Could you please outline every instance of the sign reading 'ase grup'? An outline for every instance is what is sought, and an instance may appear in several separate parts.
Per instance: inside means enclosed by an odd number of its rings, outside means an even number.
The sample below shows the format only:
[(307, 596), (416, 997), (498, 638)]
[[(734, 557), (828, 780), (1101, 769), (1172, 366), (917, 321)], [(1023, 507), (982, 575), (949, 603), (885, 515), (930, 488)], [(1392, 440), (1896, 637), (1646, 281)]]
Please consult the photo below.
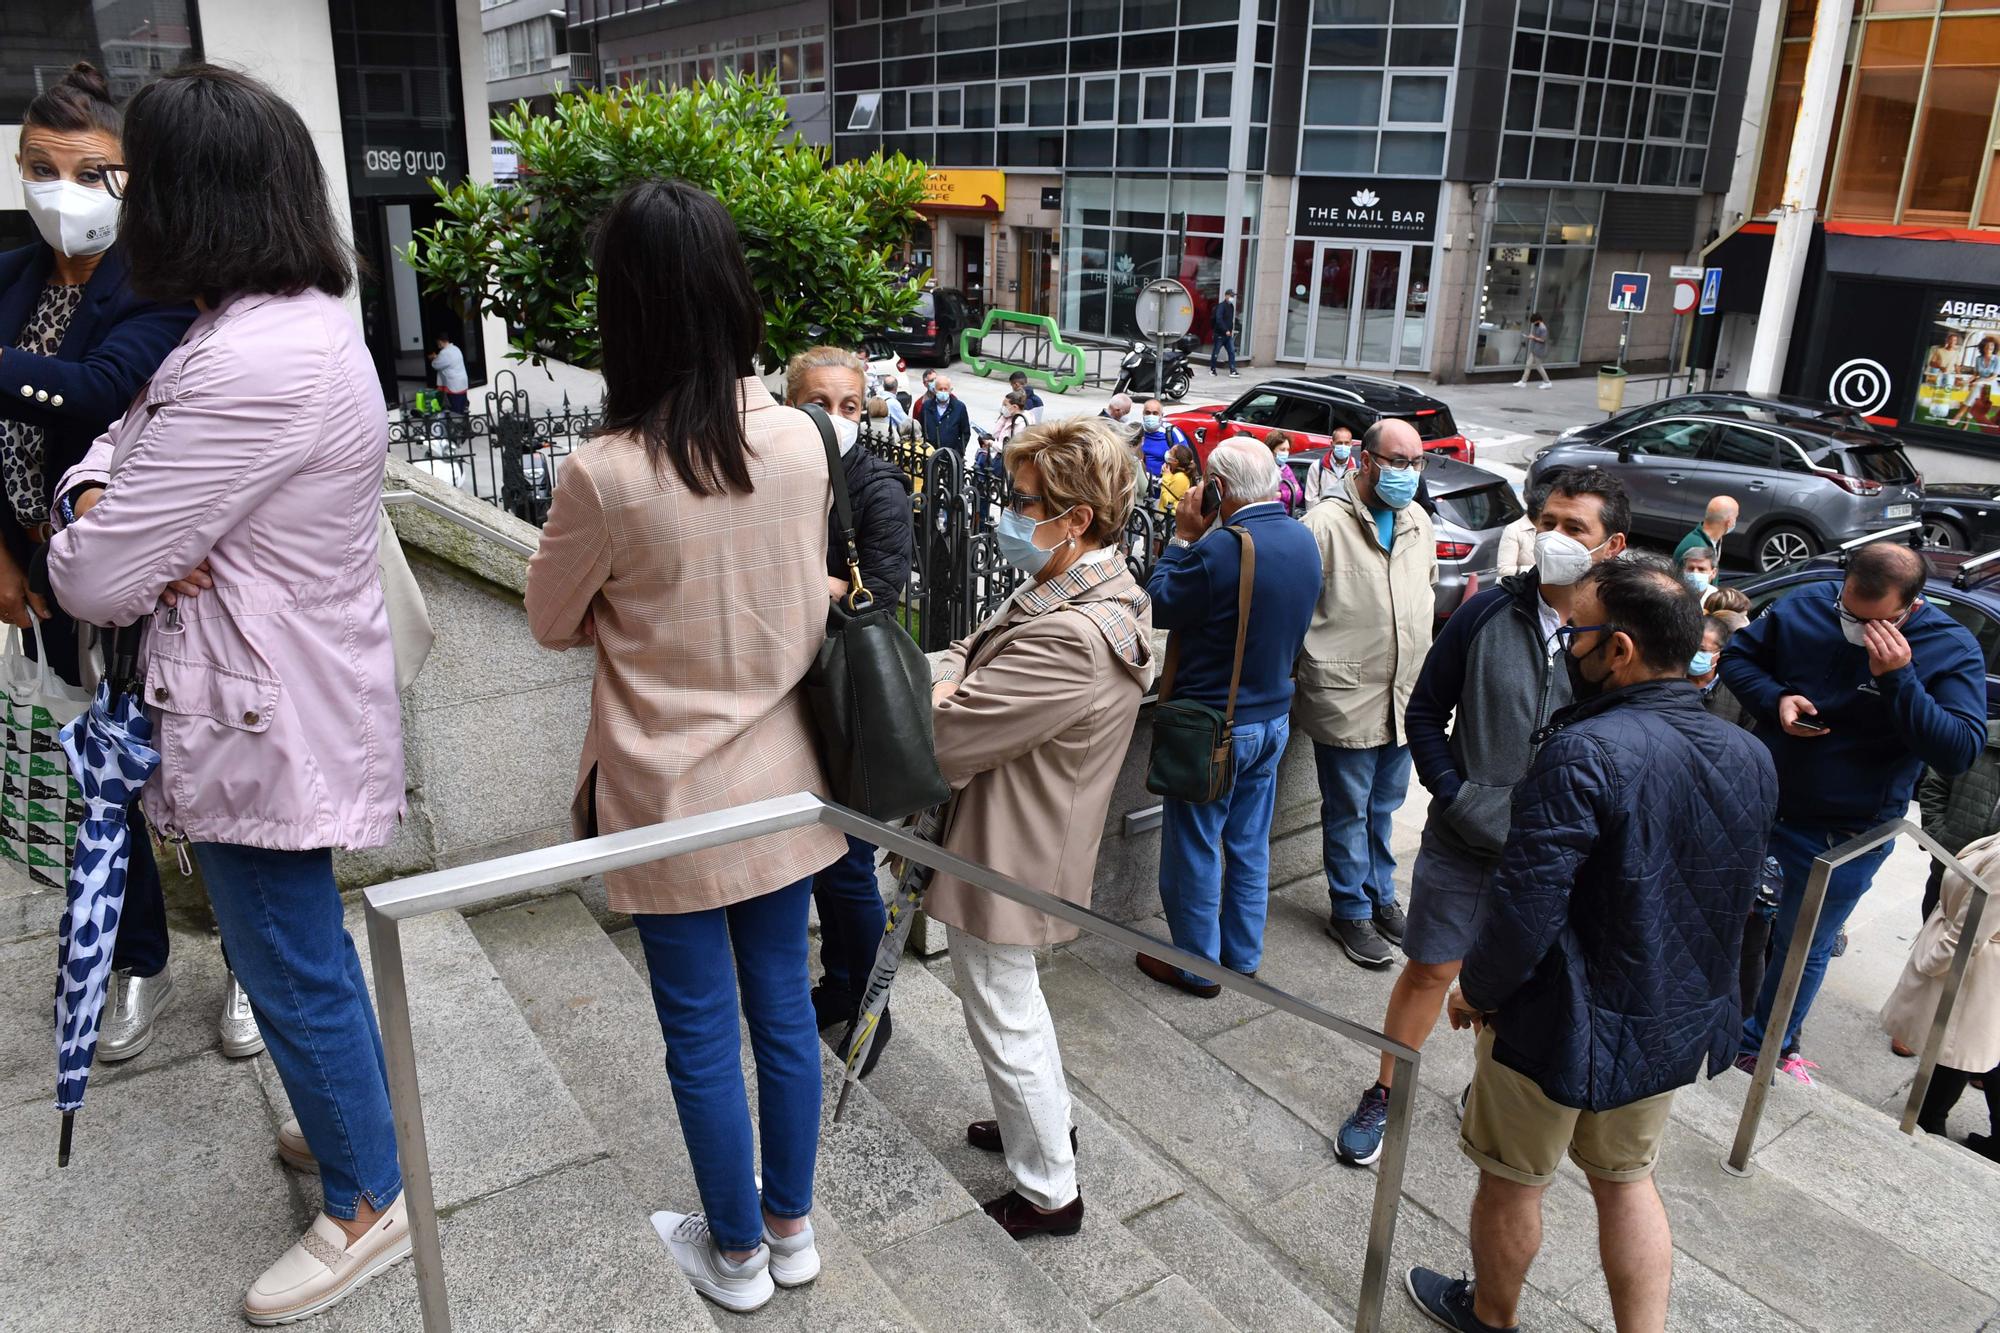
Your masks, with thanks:
[(1440, 181), (1370, 177), (1301, 176), (1297, 178), (1294, 224), (1294, 236), (1428, 243), (1434, 239), (1440, 188)]

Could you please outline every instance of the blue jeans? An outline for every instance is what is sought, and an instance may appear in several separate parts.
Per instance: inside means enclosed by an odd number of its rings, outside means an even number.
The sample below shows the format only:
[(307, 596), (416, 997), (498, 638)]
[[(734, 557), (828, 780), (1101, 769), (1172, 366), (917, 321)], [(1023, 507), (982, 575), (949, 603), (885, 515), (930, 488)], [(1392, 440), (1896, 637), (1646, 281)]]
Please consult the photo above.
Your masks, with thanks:
[(1390, 845), (1393, 815), (1405, 799), (1412, 764), (1407, 746), (1391, 745), (1352, 749), (1315, 744), (1315, 759), (1322, 802), (1323, 855), (1333, 918), (1341, 920), (1370, 921), (1378, 910), (1395, 904), (1394, 859)]
[(1262, 722), (1236, 722), (1233, 735), (1234, 780), (1230, 790), (1218, 801), (1196, 805), (1169, 798), (1164, 802), (1159, 890), (1174, 945), (1241, 973), (1252, 973), (1260, 966), (1268, 901), (1269, 854), (1278, 768), (1290, 735), (1288, 715)]
[[(1768, 853), (1779, 861), (1785, 884), (1772, 931), (1770, 955), (1753, 1014), (1746, 1016), (1739, 1049), (1752, 1055), (1761, 1050), (1815, 857), (1865, 830), (1825, 830), (1778, 822), (1772, 829)], [(1837, 936), (1857, 903), (1872, 886), (1873, 876), (1894, 847), (1892, 842), (1837, 869), (1831, 877), (1805, 965), (1783, 1049), (1796, 1048), (1807, 1015), (1822, 984)]]
[(857, 1007), (864, 995), (886, 926), (886, 911), (880, 892), (875, 865), (876, 847), (849, 835), (847, 853), (812, 879), (812, 895), (819, 912), (821, 939), (821, 967), (825, 987), (849, 997)]
[(818, 1036), (809, 997), (807, 911), (811, 879), (723, 908), (679, 914), (634, 914), (666, 1047), (666, 1066), (686, 1147), (716, 1244), (725, 1251), (755, 1250), (763, 1236), (751, 1120), (740, 1056), (738, 995), (749, 1028), (758, 1077), (764, 1208), (777, 1217), (802, 1218), (811, 1212), (822, 1089)]
[(320, 1169), (326, 1212), (339, 1219), (354, 1220), (360, 1197), (379, 1209), (399, 1197), (402, 1186), (380, 1037), (359, 959), (345, 926), (330, 850), (280, 851), (220, 843), (192, 844), (230, 963), (251, 1004), (272, 1061)]
[(1213, 374), (1216, 370), (1218, 357), (1226, 351), (1230, 371), (1234, 373), (1237, 369), (1235, 345), (1235, 337), (1233, 333), (1218, 333), (1213, 336), (1209, 369)]

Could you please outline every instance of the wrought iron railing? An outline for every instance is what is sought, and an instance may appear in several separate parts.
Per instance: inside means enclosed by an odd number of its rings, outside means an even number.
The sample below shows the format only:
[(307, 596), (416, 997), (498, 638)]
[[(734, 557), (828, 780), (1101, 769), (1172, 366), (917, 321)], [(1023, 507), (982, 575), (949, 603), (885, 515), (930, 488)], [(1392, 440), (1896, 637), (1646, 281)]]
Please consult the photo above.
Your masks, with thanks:
[(511, 371), (502, 370), (484, 396), (485, 414), (405, 411), (389, 423), (390, 452), (441, 481), (539, 526), (546, 518), (561, 460), (602, 424), (598, 412), (574, 407), (565, 394), (560, 413), (547, 409), (537, 416), (527, 393)]

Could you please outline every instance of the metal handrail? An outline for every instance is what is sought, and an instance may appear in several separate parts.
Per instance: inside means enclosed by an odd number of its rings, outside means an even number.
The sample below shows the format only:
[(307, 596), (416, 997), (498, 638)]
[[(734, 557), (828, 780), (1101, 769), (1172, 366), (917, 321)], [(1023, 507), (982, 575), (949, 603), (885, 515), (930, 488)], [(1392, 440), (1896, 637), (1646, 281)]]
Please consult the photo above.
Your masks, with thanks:
[(1917, 824), (1899, 818), (1816, 856), (1793, 935), (1737, 1133), (1724, 1169), (1737, 1177), (1750, 1174), (1750, 1160), (1778, 1060), (1796, 1003), (1806, 961), (1833, 871), (1903, 834), (1909, 834), (1936, 859), (1971, 883), (1976, 892), (1967, 909), (1966, 918), (1899, 1127), (1906, 1134), (1912, 1134), (1940, 1054), (1946, 1033), (1993, 888)]
[(1399, 1208), (1420, 1058), (1418, 1050), (1362, 1025), (1024, 884), (866, 816), (802, 793), (380, 884), (365, 891), (365, 913), (394, 1125), (402, 1172), (424, 1330), (445, 1333), (450, 1321), (399, 931), (402, 920), (473, 907), (522, 891), (551, 888), (589, 876), (773, 833), (819, 825), (834, 828), (985, 891), (1068, 922), (1098, 937), (1148, 954), (1392, 1057), (1394, 1071), (1358, 1305), (1357, 1333), (1375, 1333), (1381, 1326), (1389, 1260)]
[(444, 519), (482, 538), (525, 557), (532, 557), (536, 552), (535, 546), (476, 520), (431, 497), (409, 490), (384, 491), (383, 504), (388, 507), (414, 507)]

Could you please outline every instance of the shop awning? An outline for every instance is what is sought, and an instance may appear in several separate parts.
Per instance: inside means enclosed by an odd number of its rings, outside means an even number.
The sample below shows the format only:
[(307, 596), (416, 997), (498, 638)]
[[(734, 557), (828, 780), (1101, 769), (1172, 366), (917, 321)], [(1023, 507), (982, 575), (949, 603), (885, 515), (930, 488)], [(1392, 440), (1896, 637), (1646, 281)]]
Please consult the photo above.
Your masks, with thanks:
[(1854, 276), (1958, 286), (2000, 286), (2000, 234), (1951, 230), (1929, 235), (1912, 234), (1907, 228), (1888, 235), (1884, 229), (1832, 222), (1825, 229), (1826, 268), (1830, 272)]

